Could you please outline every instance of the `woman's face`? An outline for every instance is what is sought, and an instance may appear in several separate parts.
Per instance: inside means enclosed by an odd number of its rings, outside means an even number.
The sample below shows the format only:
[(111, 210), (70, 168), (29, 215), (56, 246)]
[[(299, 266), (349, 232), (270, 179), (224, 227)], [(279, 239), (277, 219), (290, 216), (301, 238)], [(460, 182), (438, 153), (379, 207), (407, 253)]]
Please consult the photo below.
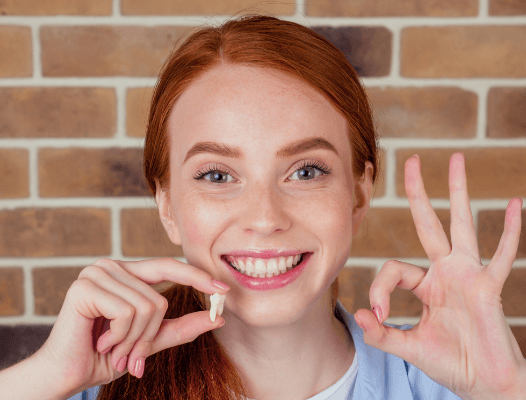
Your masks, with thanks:
[[(370, 192), (372, 167), (369, 163), (365, 181), (358, 186), (363, 191), (366, 206), (353, 210), (353, 191), (355, 183), (351, 171), (351, 154), (346, 121), (322, 95), (304, 83), (277, 71), (239, 65), (215, 67), (190, 85), (174, 105), (169, 120), (171, 180), (169, 194), (157, 195), (161, 218), (171, 240), (182, 245), (188, 263), (202, 269), (231, 287), (225, 302), (225, 314), (231, 313), (251, 325), (279, 325), (293, 322), (327, 298), (328, 289), (349, 256), (353, 233), (357, 230), (366, 211)], [(258, 290), (241, 284), (223, 256), (239, 250), (295, 250), (312, 253), (301, 272), (285, 285)], [(206, 151), (187, 156), (188, 151), (203, 141), (216, 147), (234, 149), (229, 154)], [(294, 145), (311, 138), (321, 138), (336, 150), (321, 146), (303, 151)], [(292, 146), (299, 151), (280, 154), (281, 150)], [(330, 170), (331, 174), (323, 174), (322, 169)], [(314, 163), (317, 167), (304, 167)]]

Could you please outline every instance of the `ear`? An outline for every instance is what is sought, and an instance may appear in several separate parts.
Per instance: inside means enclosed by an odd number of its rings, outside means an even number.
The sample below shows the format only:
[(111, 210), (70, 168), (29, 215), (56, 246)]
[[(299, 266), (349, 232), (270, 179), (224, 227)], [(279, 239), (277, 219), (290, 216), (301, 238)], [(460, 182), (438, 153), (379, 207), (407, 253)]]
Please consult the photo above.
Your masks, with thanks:
[(372, 187), (372, 178), (374, 169), (372, 163), (366, 160), (365, 169), (363, 176), (359, 178), (357, 182), (355, 182), (355, 194), (353, 204), (352, 225), (353, 236), (355, 236), (359, 230), (361, 224), (368, 210), (371, 197)]
[(173, 211), (173, 207), (170, 200), (171, 200), (168, 190), (163, 190), (158, 180), (155, 178), (156, 188), (156, 201), (158, 208), (159, 212), (159, 216), (165, 230), (171, 242), (177, 245), (181, 245), (179, 230), (178, 226), (174, 217)]

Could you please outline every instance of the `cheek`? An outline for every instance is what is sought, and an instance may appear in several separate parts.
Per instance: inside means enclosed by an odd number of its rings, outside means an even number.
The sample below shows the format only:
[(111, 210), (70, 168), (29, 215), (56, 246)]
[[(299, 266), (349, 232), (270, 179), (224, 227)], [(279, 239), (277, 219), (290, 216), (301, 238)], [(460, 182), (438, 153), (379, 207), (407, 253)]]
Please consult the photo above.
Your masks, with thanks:
[(225, 215), (220, 204), (214, 203), (204, 202), (198, 199), (194, 199), (187, 202), (182, 215), (182, 222), (183, 230), (182, 235), (186, 237), (186, 241), (193, 244), (201, 244), (206, 243), (208, 238), (213, 236), (216, 227), (220, 226), (222, 220), (221, 216)]

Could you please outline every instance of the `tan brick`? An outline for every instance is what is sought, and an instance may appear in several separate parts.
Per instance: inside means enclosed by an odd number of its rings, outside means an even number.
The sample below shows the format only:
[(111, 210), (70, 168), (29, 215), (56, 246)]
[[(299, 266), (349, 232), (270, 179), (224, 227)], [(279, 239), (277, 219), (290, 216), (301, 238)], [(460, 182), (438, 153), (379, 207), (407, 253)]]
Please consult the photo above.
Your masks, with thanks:
[(193, 32), (192, 27), (186, 26), (160, 26), (154, 27), (132, 26), (46, 26), (41, 28), (40, 36), (41, 40), (42, 68), (43, 76), (157, 76), (165, 59), (169, 54), (177, 39), (187, 36)]
[(29, 160), (28, 151), (24, 149), (0, 149), (0, 198), (21, 198), (29, 196)]
[(121, 222), (122, 254), (128, 257), (185, 257), (181, 246), (175, 245), (169, 239), (159, 218), (159, 214), (157, 208), (138, 208), (134, 209), (123, 209), (121, 212)]
[(526, 2), (523, 0), (489, 0), (489, 15), (526, 15)]
[(110, 15), (112, 11), (112, 0), (70, 0), (66, 1), (62, 0), (7, 0), (0, 3), (0, 15)]
[(127, 135), (134, 137), (145, 137), (151, 99), (153, 94), (153, 88), (134, 88), (132, 89), (128, 89), (127, 94), (127, 108), (126, 121), (127, 119), (126, 127)]
[(109, 209), (86, 208), (19, 208), (11, 210), (0, 210), (0, 226), (8, 229), (8, 234), (0, 234), (0, 257), (45, 257), (68, 256), (108, 256), (111, 252), (111, 232), (110, 225), (111, 217)]
[(515, 337), (518, 343), (522, 353), (525, 358), (526, 358), (526, 326), (510, 326), (511, 330)]
[(343, 53), (359, 75), (363, 77), (376, 76), (385, 76), (389, 74), (391, 64), (392, 42), (392, 34), (390, 30), (384, 27), (366, 27), (362, 26), (352, 27), (342, 27), (317, 26), (309, 28), (315, 32), (324, 37)]
[(35, 301), (34, 307), (36, 315), (42, 315), (51, 316), (58, 315), (64, 301), (67, 292), (72, 283), (77, 279), (81, 271), (85, 267), (39, 267), (32, 270), (33, 280), (33, 290)]
[(25, 313), (24, 276), (23, 269), (19, 267), (8, 268), (4, 267), (0, 269), (0, 316), (4, 317), (7, 316), (13, 316), (22, 315)]
[(522, 25), (512, 26), (457, 26), (435, 27), (411, 27), (403, 29), (401, 35), (401, 75), (407, 77), (431, 78), (436, 77), (526, 77), (526, 26)]
[[(504, 227), (505, 210), (481, 210), (478, 214), (478, 240), (481, 257), (486, 258), (492, 258), (496, 251), (502, 235)], [(526, 212), (524, 209), (521, 214), (521, 219), (522, 227), (517, 252), (517, 258), (526, 258)]]
[(68, 148), (60, 149), (46, 148), (39, 151), (39, 194), (43, 197), (88, 197), (111, 196), (146, 196), (150, 194), (142, 171), (142, 149), (134, 148)]
[[(427, 257), (420, 243), (412, 217), (410, 209), (406, 208), (370, 208), (359, 231), (353, 239), (350, 257)], [(443, 226), (445, 231), (449, 239), (449, 221), (450, 215), (448, 209), (437, 209), (436, 213)]]
[(453, 87), (399, 88), (394, 87), (386, 88), (370, 87), (367, 91), (372, 105), (376, 128), (381, 137), (437, 138), (467, 138), (476, 136), (477, 114), (477, 106), (478, 98), (476, 93)]
[(421, 161), (423, 179), (427, 195), (431, 198), (440, 198), (449, 199), (449, 189), (448, 180), (450, 155), (458, 151), (463, 152), (465, 156), (467, 186), (470, 199), (510, 199), (514, 197), (526, 197), (526, 174), (524, 174), (524, 158), (526, 154), (526, 148), (506, 148), (496, 147), (494, 148), (471, 148), (457, 149), (453, 148), (403, 149), (396, 152), (397, 167), (396, 178), (397, 194), (401, 197), (406, 197), (404, 181), (404, 165), (406, 160), (414, 154), (418, 154)]
[(306, 14), (310, 16), (360, 17), (377, 16), (424, 16), (445, 17), (474, 16), (478, 15), (478, 0), (447, 0), (443, 1), (435, 0), (355, 0), (351, 1), (331, 0), (306, 0)]
[(0, 26), (0, 55), (0, 77), (28, 77), (32, 75), (32, 47), (31, 30), (29, 27), (9, 26)]
[(488, 94), (487, 113), (487, 137), (505, 138), (526, 137), (526, 87), (496, 87), (490, 89)]
[(376, 272), (374, 268), (353, 266), (354, 267), (346, 267), (341, 270), (338, 276), (339, 286), (338, 300), (340, 301), (347, 311), (354, 314), (358, 309), (363, 308), (370, 309), (369, 294), (369, 290), (374, 278)]
[(116, 98), (114, 89), (104, 88), (40, 87), (9, 87), (0, 89), (0, 138), (13, 137), (109, 137), (114, 134), (116, 127)]
[(251, 0), (224, 0), (220, 1), (198, 0), (189, 1), (177, 0), (150, 0), (146, 2), (139, 0), (121, 0), (121, 12), (125, 15), (218, 15), (227, 15), (251, 13), (268, 13), (276, 15), (292, 15), (295, 11), (295, 6), (294, 2), (256, 3)]

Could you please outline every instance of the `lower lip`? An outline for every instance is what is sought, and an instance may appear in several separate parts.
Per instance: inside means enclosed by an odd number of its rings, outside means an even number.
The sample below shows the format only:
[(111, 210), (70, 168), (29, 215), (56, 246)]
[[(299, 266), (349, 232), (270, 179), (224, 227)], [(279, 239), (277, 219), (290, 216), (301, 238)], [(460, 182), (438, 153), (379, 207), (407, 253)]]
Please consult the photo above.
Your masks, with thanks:
[(269, 290), (281, 288), (291, 283), (296, 280), (305, 268), (313, 253), (306, 253), (303, 257), (302, 262), (294, 268), (286, 272), (286, 273), (271, 277), (263, 278), (252, 277), (239, 272), (231, 266), (226, 260), (222, 258), (223, 261), (234, 277), (241, 285), (249, 289), (256, 290)]

